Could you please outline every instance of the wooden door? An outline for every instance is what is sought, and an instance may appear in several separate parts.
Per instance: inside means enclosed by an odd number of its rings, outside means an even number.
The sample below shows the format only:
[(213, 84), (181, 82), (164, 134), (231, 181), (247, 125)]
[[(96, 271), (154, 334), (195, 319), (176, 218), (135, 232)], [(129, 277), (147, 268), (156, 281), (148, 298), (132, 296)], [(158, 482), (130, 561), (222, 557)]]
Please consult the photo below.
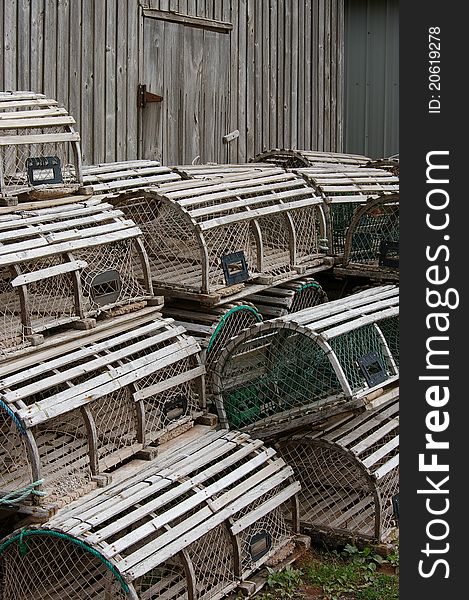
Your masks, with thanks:
[(164, 164), (168, 165), (227, 161), (227, 145), (223, 143), (223, 136), (229, 133), (230, 97), (230, 32), (219, 32), (196, 26), (144, 16), (142, 49), (143, 59), (141, 83), (146, 85), (149, 92), (162, 96), (162, 101), (148, 103), (140, 109), (141, 158), (160, 160)]

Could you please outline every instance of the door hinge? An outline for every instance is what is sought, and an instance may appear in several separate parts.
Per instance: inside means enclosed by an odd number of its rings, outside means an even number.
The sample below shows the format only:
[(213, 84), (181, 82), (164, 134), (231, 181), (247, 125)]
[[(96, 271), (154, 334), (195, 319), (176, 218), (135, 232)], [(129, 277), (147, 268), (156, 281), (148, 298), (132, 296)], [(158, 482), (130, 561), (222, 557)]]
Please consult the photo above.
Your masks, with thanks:
[(155, 94), (148, 91), (146, 84), (139, 84), (137, 92), (137, 103), (138, 107), (144, 108), (147, 103), (154, 102), (160, 102), (164, 99), (161, 95)]

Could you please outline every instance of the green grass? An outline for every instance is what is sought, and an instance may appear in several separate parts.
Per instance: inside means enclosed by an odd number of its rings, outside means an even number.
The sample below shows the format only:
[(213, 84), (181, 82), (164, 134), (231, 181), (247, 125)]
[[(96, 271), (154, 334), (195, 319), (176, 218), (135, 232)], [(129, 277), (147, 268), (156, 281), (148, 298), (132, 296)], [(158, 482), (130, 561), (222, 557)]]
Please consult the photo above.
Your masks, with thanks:
[(341, 552), (314, 549), (306, 554), (293, 568), (289, 567), (275, 574), (271, 574), (263, 593), (259, 594), (258, 600), (286, 600), (299, 599), (308, 600), (321, 598), (325, 600), (399, 600), (398, 561), (398, 544), (386, 560), (369, 548), (359, 549), (351, 545), (346, 545)]

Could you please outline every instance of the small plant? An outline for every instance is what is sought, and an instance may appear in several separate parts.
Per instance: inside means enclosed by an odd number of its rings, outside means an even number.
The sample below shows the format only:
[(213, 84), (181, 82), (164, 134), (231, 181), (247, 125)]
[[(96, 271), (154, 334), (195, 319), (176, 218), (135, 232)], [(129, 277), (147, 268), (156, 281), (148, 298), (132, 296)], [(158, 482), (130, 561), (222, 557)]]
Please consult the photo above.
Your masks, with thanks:
[(370, 574), (376, 571), (377, 567), (387, 562), (382, 556), (374, 552), (368, 547), (363, 548), (365, 549), (360, 550), (354, 545), (347, 544), (342, 551), (342, 555), (351, 559), (353, 563), (359, 566)]
[(303, 573), (300, 569), (296, 569), (289, 565), (281, 570), (277, 571), (269, 567), (267, 567), (269, 575), (266, 582), (268, 590), (257, 597), (261, 600), (290, 600), (299, 595), (299, 588), (303, 583)]
[(398, 572), (399, 574), (399, 542), (398, 539), (395, 543), (395, 545), (392, 550), (387, 557), (387, 561), (393, 566), (397, 574)]

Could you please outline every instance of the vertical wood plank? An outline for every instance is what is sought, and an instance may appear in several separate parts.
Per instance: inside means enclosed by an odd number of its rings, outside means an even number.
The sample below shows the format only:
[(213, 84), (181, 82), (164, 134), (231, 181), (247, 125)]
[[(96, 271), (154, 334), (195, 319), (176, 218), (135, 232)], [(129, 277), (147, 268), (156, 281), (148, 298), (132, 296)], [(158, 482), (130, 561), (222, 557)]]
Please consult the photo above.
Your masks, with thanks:
[(57, 98), (56, 76), (57, 66), (57, 4), (56, 0), (45, 0), (44, 9), (44, 93), (52, 98)]
[[(230, 19), (233, 24), (233, 29), (230, 34), (230, 61), (231, 65), (230, 88), (230, 125), (229, 127), (230, 131), (237, 129), (240, 131), (240, 136), (244, 137), (244, 133), (240, 128), (238, 115), (238, 111), (240, 102), (238, 80), (238, 65), (240, 60), (238, 43), (239, 29), (239, 17), (238, 10), (239, 4), (238, 0), (231, 1), (231, 10)], [(239, 138), (228, 144), (228, 160), (231, 162), (238, 162), (239, 158)], [(226, 4), (229, 4), (227, 0)]]
[(83, 135), (84, 126), (81, 109), (81, 49), (82, 45), (81, 34), (82, 13), (81, 10), (81, 0), (74, 0), (70, 3), (69, 16), (69, 55), (68, 109), (75, 119), (77, 123), (77, 130)]
[(311, 0), (312, 8), (312, 43), (312, 58), (311, 81), (311, 136), (312, 140), (311, 149), (319, 150), (318, 115), (319, 91), (319, 0)]
[(338, 10), (338, 0), (331, 0), (331, 17), (330, 21), (331, 39), (330, 62), (330, 137), (329, 146), (331, 151), (335, 151), (337, 146), (337, 129), (336, 124), (337, 118), (337, 81), (338, 77), (337, 66), (337, 54), (340, 43), (338, 36), (338, 28), (337, 24)]
[(291, 147), (298, 148), (298, 111), (299, 93), (298, 89), (299, 83), (299, 68), (303, 69), (305, 67), (299, 65), (299, 4), (303, 4), (303, 0), (300, 3), (296, 2), (292, 3), (291, 8), (291, 70), (290, 68), (291, 78), (290, 109), (290, 139)]
[(44, 21), (44, 5), (43, 0), (37, 0), (31, 4), (31, 30), (30, 53), (30, 61), (31, 75), (30, 82), (32, 91), (39, 92), (43, 92), (43, 67), (44, 63), (43, 59)]
[(201, 77), (203, 62), (203, 32), (194, 28), (188, 28), (184, 40), (184, 92), (183, 115), (184, 120), (183, 131), (183, 153), (182, 162), (185, 164), (191, 163), (195, 158), (201, 154), (200, 143), (200, 113), (201, 109), (200, 102)]
[(16, 41), (17, 13), (17, 8), (16, 1), (11, 1), (4, 4), (4, 36), (3, 40), (4, 48), (4, 61), (3, 65), (6, 88), (10, 90), (18, 89), (16, 73), (17, 50)]
[(318, 0), (318, 68), (317, 79), (318, 99), (316, 108), (316, 112), (318, 127), (317, 145), (319, 150), (323, 151), (325, 149), (324, 140), (324, 113), (326, 108), (324, 100), (325, 98), (324, 75), (325, 47), (324, 31), (325, 29), (325, 4), (326, 0)]
[(285, 88), (284, 84), (285, 76), (284, 68), (285, 54), (285, 0), (278, 0), (277, 7), (277, 50), (277, 131), (277, 142), (276, 147), (285, 149), (284, 128), (285, 94)]
[(59, 0), (57, 6), (57, 61), (56, 76), (57, 98), (68, 110), (69, 106), (69, 83), (70, 71), (69, 56), (70, 36), (69, 32), (70, 12), (70, 0)]
[(140, 8), (137, 3), (129, 2), (127, 6), (127, 29), (128, 33), (127, 48), (126, 74), (127, 118), (127, 137), (125, 158), (132, 161), (138, 157), (138, 110), (136, 98), (141, 68), (139, 57), (139, 43), (140, 30), (139, 26), (140, 14)]
[[(22, 90), (31, 90), (30, 77), (30, 10), (31, 8), (29, 0), (18, 0), (17, 7), (17, 89)], [(3, 37), (0, 26), (0, 35)], [(3, 8), (5, 3), (1, 3)], [(5, 87), (1, 87), (0, 89), (5, 89)]]
[(246, 0), (239, 0), (238, 25), (238, 127), (240, 132), (238, 158), (239, 162), (246, 162), (249, 157), (247, 154), (247, 135), (246, 112), (246, 102), (247, 70), (246, 64), (247, 50), (247, 11)]
[(268, 149), (279, 146), (278, 135), (278, 123), (277, 119), (278, 95), (277, 85), (278, 75), (278, 65), (277, 67), (278, 56), (280, 52), (277, 43), (277, 27), (278, 11), (277, 0), (270, 0), (269, 5), (270, 12), (269, 19), (269, 48), (270, 59), (269, 82), (269, 108), (270, 112), (269, 119), (269, 140)]
[(106, 17), (105, 40), (106, 45), (105, 68), (105, 112), (106, 116), (105, 121), (105, 160), (109, 162), (115, 160), (116, 152), (116, 114), (117, 98), (116, 77), (117, 31), (117, 0), (107, 0), (106, 5)]
[(304, 17), (304, 102), (303, 107), (304, 113), (304, 133), (303, 148), (308, 149), (312, 148), (312, 140), (311, 109), (312, 104), (311, 91), (312, 48), (312, 9), (311, 0), (305, 0)]
[(81, 106), (82, 121), (81, 142), (81, 146), (84, 164), (92, 164), (94, 161), (93, 135), (94, 125), (93, 113), (94, 75), (93, 71), (94, 55), (93, 45), (89, 43), (93, 36), (94, 27), (93, 0), (82, 0), (82, 65), (81, 73), (82, 83)]
[(261, 152), (266, 149), (270, 148), (270, 133), (269, 129), (270, 123), (269, 107), (270, 101), (270, 80), (269, 75), (271, 67), (270, 62), (269, 41), (270, 43), (269, 30), (270, 21), (269, 0), (262, 0), (261, 7), (262, 5), (262, 96), (261, 100), (262, 106), (262, 134), (260, 142), (256, 152)]
[(325, 48), (324, 55), (324, 150), (331, 151), (331, 112), (332, 108), (331, 101), (332, 97), (331, 90), (331, 7), (332, 0), (325, 0), (324, 31), (324, 44)]
[(292, 30), (292, 3), (286, 1), (284, 8), (284, 81), (283, 114), (283, 139), (284, 147), (292, 148), (291, 114), (292, 98)]
[(298, 47), (298, 58), (297, 62), (298, 76), (298, 93), (297, 112), (295, 121), (297, 129), (297, 147), (302, 149), (307, 148), (305, 141), (306, 114), (305, 113), (305, 75), (306, 67), (305, 44), (306, 40), (305, 21), (306, 17), (305, 10), (306, 0), (302, 0), (298, 6), (298, 23), (297, 27)]
[(116, 36), (117, 34), (116, 53), (116, 112), (115, 116), (116, 120), (116, 160), (120, 161), (126, 159), (127, 128), (127, 69), (128, 65), (127, 54), (127, 45), (129, 39), (127, 17), (127, 3), (118, 1), (117, 5)]
[[(0, 85), (2, 90), (6, 90), (7, 88), (4, 73), (4, 44), (0, 44)], [(4, 25), (5, 13), (4, 9), (5, 7), (4, 2), (0, 2), (0, 33), (1, 39), (4, 39)]]
[(254, 155), (255, 113), (255, 52), (254, 43), (255, 45), (254, 32), (255, 21), (254, 6), (255, 2), (252, 0), (248, 0), (247, 5), (247, 35), (246, 72), (247, 76), (246, 123), (246, 153), (248, 158)]
[(94, 118), (93, 137), (93, 144), (94, 148), (93, 159), (94, 164), (106, 161), (105, 135), (106, 113), (105, 94), (106, 72), (105, 66), (106, 56), (106, 39), (103, 34), (106, 30), (106, 3), (102, 1), (94, 2), (94, 82), (93, 105)]
[(338, 27), (338, 46), (337, 50), (338, 54), (337, 59), (337, 132), (336, 147), (338, 152), (344, 152), (344, 123), (345, 101), (345, 63), (344, 59), (345, 49), (345, 21), (344, 14), (345, 10), (344, 5), (345, 4), (344, 0), (338, 0), (338, 15), (337, 19)]
[(263, 59), (262, 15), (263, 7), (263, 0), (259, 0), (253, 4), (254, 20), (253, 29), (254, 27), (254, 63), (253, 65), (255, 77), (254, 96), (253, 100), (254, 106), (254, 146), (251, 155), (252, 156), (260, 152), (262, 147), (263, 127), (263, 104), (264, 100), (263, 87), (263, 74), (264, 70)]

